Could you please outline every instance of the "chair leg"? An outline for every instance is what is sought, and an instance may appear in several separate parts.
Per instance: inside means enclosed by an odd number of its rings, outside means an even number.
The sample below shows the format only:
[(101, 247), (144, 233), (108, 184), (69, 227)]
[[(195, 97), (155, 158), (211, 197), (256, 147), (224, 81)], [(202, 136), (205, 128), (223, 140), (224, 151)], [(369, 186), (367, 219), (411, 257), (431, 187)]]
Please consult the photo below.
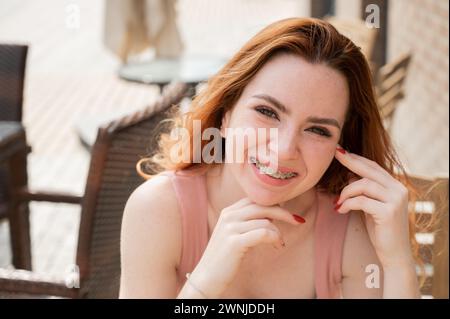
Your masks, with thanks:
[(28, 181), (27, 174), (27, 155), (26, 138), (24, 132), (22, 142), (23, 146), (20, 150), (10, 157), (8, 165), (9, 169), (8, 187), (9, 191), (10, 201), (8, 212), (13, 260), (13, 265), (18, 269), (22, 269), (31, 270), (32, 268), (30, 231), (29, 212), (28, 202), (19, 202), (15, 193), (19, 189), (27, 185)]
[(32, 270), (31, 253), (30, 223), (29, 220), (29, 210), (27, 204), (15, 204), (10, 211), (9, 223), (10, 227), (10, 233), (12, 252), (12, 263), (16, 269)]

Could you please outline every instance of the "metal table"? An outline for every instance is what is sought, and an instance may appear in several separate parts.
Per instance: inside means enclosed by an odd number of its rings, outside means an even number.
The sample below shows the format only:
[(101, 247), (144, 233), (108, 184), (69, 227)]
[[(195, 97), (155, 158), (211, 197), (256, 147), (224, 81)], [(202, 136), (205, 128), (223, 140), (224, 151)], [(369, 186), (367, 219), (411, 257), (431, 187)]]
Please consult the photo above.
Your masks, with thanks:
[(119, 76), (123, 79), (130, 81), (147, 84), (153, 84), (158, 85), (161, 89), (166, 85), (173, 81), (179, 81), (187, 84), (194, 88), (198, 84), (206, 81), (212, 76), (219, 71), (222, 66), (226, 64), (226, 59), (218, 57), (184, 57), (180, 58), (159, 58), (146, 62), (123, 65), (119, 71)]

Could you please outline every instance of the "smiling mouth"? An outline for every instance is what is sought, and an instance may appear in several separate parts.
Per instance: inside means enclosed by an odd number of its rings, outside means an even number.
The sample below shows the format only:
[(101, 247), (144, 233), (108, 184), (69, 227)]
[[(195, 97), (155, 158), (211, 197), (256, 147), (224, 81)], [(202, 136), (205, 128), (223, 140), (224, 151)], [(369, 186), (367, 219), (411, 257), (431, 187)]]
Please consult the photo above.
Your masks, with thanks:
[(293, 178), (299, 175), (298, 174), (297, 172), (283, 170), (283, 172), (279, 170), (276, 170), (268, 166), (263, 164), (256, 159), (254, 156), (250, 157), (250, 162), (251, 162), (253, 166), (254, 164), (261, 174), (264, 174), (276, 179), (280, 179), (283, 180)]

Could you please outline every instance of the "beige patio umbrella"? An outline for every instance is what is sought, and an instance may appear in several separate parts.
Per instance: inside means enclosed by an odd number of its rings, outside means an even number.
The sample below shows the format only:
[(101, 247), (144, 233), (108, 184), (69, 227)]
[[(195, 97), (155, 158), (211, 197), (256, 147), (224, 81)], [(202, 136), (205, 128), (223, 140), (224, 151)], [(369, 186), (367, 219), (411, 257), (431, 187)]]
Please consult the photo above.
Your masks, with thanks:
[(107, 0), (105, 8), (105, 17), (104, 42), (106, 46), (119, 57), (125, 64), (130, 55), (137, 54), (148, 48), (154, 48), (156, 57), (163, 58), (172, 58), (179, 57), (183, 50), (183, 43), (178, 29), (176, 23), (176, 12), (175, 8), (176, 0)]

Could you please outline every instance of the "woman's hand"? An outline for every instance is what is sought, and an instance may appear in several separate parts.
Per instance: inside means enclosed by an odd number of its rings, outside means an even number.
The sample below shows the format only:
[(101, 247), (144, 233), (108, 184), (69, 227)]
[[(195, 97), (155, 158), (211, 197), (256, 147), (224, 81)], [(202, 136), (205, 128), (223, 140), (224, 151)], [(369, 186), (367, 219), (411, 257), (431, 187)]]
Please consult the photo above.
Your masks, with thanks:
[(284, 244), (279, 228), (272, 223), (272, 220), (278, 220), (286, 222), (296, 226), (300, 224), (291, 213), (277, 206), (267, 207), (258, 205), (254, 203), (248, 198), (244, 198), (221, 211), (219, 218), (203, 255), (197, 266), (189, 278), (210, 298), (218, 298), (232, 281), (246, 252), (251, 248), (261, 244), (271, 244), (276, 246), (281, 249)]
[(349, 183), (342, 191), (335, 207), (336, 212), (344, 214), (354, 210), (359, 210), (365, 212), (367, 231), (383, 268), (411, 266), (413, 262), (409, 240), (408, 213), (408, 191), (406, 187), (375, 162), (356, 154), (347, 152), (338, 145), (335, 156), (338, 161), (361, 178)]

